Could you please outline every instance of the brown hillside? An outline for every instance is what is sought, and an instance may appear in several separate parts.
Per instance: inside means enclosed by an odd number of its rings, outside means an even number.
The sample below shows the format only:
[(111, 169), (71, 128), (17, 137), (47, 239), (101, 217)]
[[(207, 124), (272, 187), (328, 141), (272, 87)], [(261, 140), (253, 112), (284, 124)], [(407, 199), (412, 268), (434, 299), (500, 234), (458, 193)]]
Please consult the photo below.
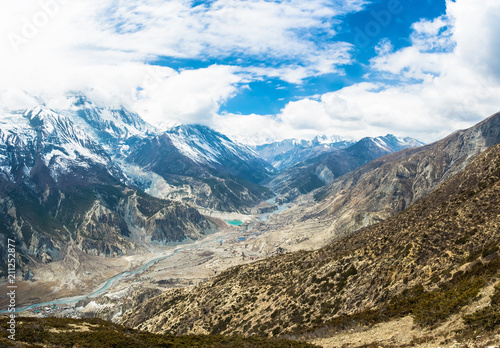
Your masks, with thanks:
[[(248, 265), (233, 268), (206, 283), (194, 288), (167, 292), (126, 313), (125, 325), (156, 332), (181, 334), (194, 333), (261, 335), (308, 335), (360, 325), (369, 325), (411, 315), (420, 327), (429, 327), (439, 324), (473, 300), (482, 288), (494, 281), (500, 268), (499, 248), (500, 236), (500, 146), (495, 146), (479, 156), (464, 170), (426, 197), (396, 216), (317, 251), (301, 252), (275, 257)], [(476, 330), (495, 330), (500, 321), (494, 302), (484, 313), (477, 312), (466, 320), (467, 326)]]
[(256, 243), (255, 248), (270, 249), (279, 245), (289, 250), (316, 249), (340, 237), (384, 220), (400, 212), (424, 197), (466, 167), (475, 157), (488, 148), (500, 142), (500, 114), (495, 114), (482, 122), (466, 130), (456, 132), (438, 142), (419, 148), (409, 149), (385, 156), (337, 179), (329, 186), (316, 191), (299, 199), (296, 206), (275, 217), (275, 230)]
[(238, 336), (206, 336), (200, 335), (182, 336), (162, 335), (134, 330), (98, 319), (84, 319), (38, 318), (21, 317), (16, 319), (16, 325), (15, 342), (7, 337), (11, 334), (6, 330), (10, 327), (7, 323), (9, 319), (5, 316), (1, 316), (0, 347), (23, 348), (38, 348), (42, 347), (61, 348), (65, 347), (108, 348), (112, 347), (129, 348), (180, 348), (184, 347), (197, 348), (309, 348), (319, 347), (311, 344), (282, 339), (260, 338), (246, 338)]

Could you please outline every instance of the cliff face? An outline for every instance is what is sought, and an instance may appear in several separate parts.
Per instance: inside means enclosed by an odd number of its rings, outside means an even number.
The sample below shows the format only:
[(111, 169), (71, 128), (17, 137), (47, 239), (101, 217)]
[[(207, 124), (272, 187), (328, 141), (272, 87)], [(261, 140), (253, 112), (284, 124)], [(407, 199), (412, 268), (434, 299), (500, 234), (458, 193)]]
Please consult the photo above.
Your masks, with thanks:
[(158, 199), (123, 186), (100, 185), (78, 186), (63, 188), (46, 188), (41, 197), (22, 187), (11, 183), (5, 183), (2, 187), (3, 193), (0, 202), (0, 219), (5, 226), (5, 234), (16, 241), (20, 252), (23, 256), (18, 260), (27, 278), (27, 264), (31, 261), (37, 263), (44, 263), (60, 260), (65, 257), (67, 249), (70, 244), (88, 254), (111, 257), (127, 254), (151, 242), (164, 243), (178, 242), (188, 239), (195, 240), (206, 234), (216, 231), (216, 226), (204, 217), (196, 210), (181, 203)]
[[(167, 292), (151, 299), (126, 313), (124, 323), (129, 326), (151, 331), (180, 334), (191, 333), (257, 334), (306, 336), (312, 333), (320, 334), (333, 330), (372, 324), (411, 315), (418, 326), (427, 327), (441, 323), (453, 314), (463, 316), (462, 333), (474, 327), (488, 331), (484, 323), (495, 316), (496, 303), (487, 301), (471, 310), (472, 314), (465, 315), (461, 308), (470, 304), (483, 289), (498, 283), (497, 275), (500, 270), (500, 146), (495, 146), (479, 156), (463, 170), (433, 192), (401, 213), (379, 224), (362, 230), (317, 251), (301, 252), (278, 256), (248, 265), (233, 268), (197, 287)], [(492, 329), (498, 326), (498, 315), (496, 321)]]

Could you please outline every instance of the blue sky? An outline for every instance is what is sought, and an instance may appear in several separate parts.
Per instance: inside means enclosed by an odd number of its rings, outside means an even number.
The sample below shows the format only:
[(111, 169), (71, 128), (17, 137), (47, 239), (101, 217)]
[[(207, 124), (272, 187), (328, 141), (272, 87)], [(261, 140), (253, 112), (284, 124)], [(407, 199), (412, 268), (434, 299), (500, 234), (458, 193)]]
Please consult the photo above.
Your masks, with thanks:
[(319, 134), (338, 134), (357, 138), (391, 133), (403, 136), (411, 136), (427, 142), (439, 139), (455, 130), (468, 127), (500, 109), (500, 64), (497, 58), (500, 52), (500, 3), (496, 0), (362, 0), (223, 0), (203, 1), (181, 0), (88, 0), (84, 2), (70, 2), (59, 0), (28, 0), (21, 2), (3, 2), (0, 7), (0, 110), (20, 109), (43, 103), (55, 108), (69, 107), (68, 92), (80, 91), (101, 106), (127, 106), (154, 124), (195, 123), (205, 124), (248, 144), (293, 137), (310, 138)]
[[(322, 30), (317, 30), (310, 39), (319, 46), (323, 43), (334, 42), (345, 42), (352, 45), (351, 51), (352, 59), (348, 64), (338, 66), (342, 70), (334, 73), (321, 74), (302, 79), (299, 83), (290, 83), (277, 78), (269, 78), (242, 84), (239, 89), (237, 94), (221, 105), (220, 111), (237, 114), (277, 114), (288, 102), (306, 97), (338, 90), (342, 88), (366, 80), (363, 76), (369, 71), (370, 60), (377, 55), (376, 48), (381, 39), (387, 38), (392, 44), (395, 51), (411, 45), (410, 35), (412, 34), (411, 25), (422, 19), (433, 19), (446, 13), (445, 0), (426, 1), (410, 0), (395, 1), (379, 0), (371, 2), (367, 2), (359, 12), (347, 13), (340, 18), (340, 22), (335, 25), (336, 35), (332, 37)], [(226, 65), (279, 67), (292, 63), (285, 56), (281, 59), (269, 59), (265, 56), (256, 57), (251, 55), (247, 56), (238, 54), (215, 57), (203, 55), (197, 59), (183, 59), (171, 57), (162, 57), (150, 63), (162, 66), (167, 66), (178, 70), (206, 68), (214, 64)], [(197, 1), (192, 6), (198, 6), (207, 2)]]
[[(398, 13), (386, 18), (389, 1), (379, 0), (366, 5), (362, 11), (347, 14), (338, 28), (339, 32), (335, 37), (330, 38), (319, 35), (316, 41), (331, 40), (347, 42), (353, 45), (352, 52), (353, 62), (342, 66), (342, 73), (336, 73), (324, 74), (307, 78), (297, 84), (291, 84), (278, 79), (268, 79), (249, 83), (247, 88), (243, 89), (234, 97), (221, 106), (221, 112), (248, 114), (277, 114), (288, 102), (310, 96), (338, 90), (344, 87), (367, 80), (363, 77), (369, 70), (370, 59), (377, 55), (376, 48), (380, 39), (387, 38), (392, 44), (395, 51), (411, 45), (410, 36), (412, 32), (411, 25), (423, 18), (432, 19), (444, 14), (446, 9), (444, 0), (424, 1), (402, 1), (396, 6)], [(177, 68), (196, 68), (204, 63), (199, 61), (197, 62), (185, 62)], [(381, 16), (382, 24), (372, 15), (373, 11)], [(247, 64), (261, 63), (249, 58)], [(224, 61), (213, 60), (212, 63), (224, 64)], [(376, 23), (376, 25), (366, 27), (368, 23)], [(365, 35), (359, 34), (356, 28), (360, 29)]]

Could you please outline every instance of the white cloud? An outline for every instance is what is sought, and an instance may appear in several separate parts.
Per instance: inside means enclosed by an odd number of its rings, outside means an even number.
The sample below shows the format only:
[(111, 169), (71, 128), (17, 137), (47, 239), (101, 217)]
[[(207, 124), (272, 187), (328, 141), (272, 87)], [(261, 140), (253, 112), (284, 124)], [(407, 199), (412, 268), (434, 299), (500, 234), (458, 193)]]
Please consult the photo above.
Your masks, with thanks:
[[(193, 7), (191, 0), (141, 0), (132, 2), (121, 0), (88, 0), (79, 2), (63, 0), (26, 0), (22, 1), (5, 1), (0, 4), (0, 97), (3, 107), (22, 107), (33, 102), (22, 95), (35, 96), (44, 101), (53, 101), (69, 90), (86, 92), (102, 103), (124, 104), (144, 113), (143, 117), (154, 121), (163, 116), (186, 122), (203, 122), (202, 115), (209, 116), (217, 112), (220, 105), (236, 92), (239, 84), (251, 79), (274, 77), (296, 83), (307, 77), (340, 70), (339, 65), (351, 62), (351, 45), (340, 42), (330, 44), (316, 43), (316, 33), (333, 38), (340, 18), (347, 13), (360, 10), (366, 0), (333, 1), (321, 0), (302, 1), (296, 0), (269, 1), (263, 0), (215, 0)], [(238, 56), (240, 67), (216, 65), (188, 72), (149, 66), (150, 62), (165, 57), (220, 60)]]
[(393, 51), (393, 46), (389, 39), (385, 38), (381, 40), (380, 40), (376, 47), (375, 48), (376, 53), (380, 56), (384, 56), (387, 55)]
[(479, 2), (472, 0), (447, 1), (447, 14), (430, 21), (422, 20), (413, 25), (412, 46), (393, 52), (389, 41), (383, 40), (379, 43), (378, 56), (371, 61), (371, 73), (367, 76), (367, 81), (392, 80), (391, 82), (361, 83), (325, 94), (316, 99), (306, 99), (289, 103), (282, 111), (280, 117), (281, 123), (289, 125), (290, 135), (302, 128), (313, 129), (320, 133), (350, 135), (354, 137), (385, 134), (390, 132), (402, 135), (410, 135), (427, 142), (436, 140), (456, 130), (465, 128), (500, 110), (500, 59), (500, 37), (500, 23), (494, 18), (500, 18), (500, 3), (495, 0)]
[(221, 132), (227, 135), (232, 139), (246, 144), (257, 145), (291, 138), (304, 139), (313, 139), (318, 133), (325, 134), (311, 127), (307, 128), (296, 127), (297, 125), (282, 120), (273, 115), (258, 115), (254, 114), (248, 115), (228, 114), (226, 113), (213, 116), (212, 125)]
[(420, 52), (433, 52), (437, 51), (446, 52), (452, 51), (454, 44), (452, 37), (453, 33), (452, 29), (453, 27), (453, 19), (446, 16), (441, 16), (432, 20), (422, 19), (412, 25), (413, 32), (411, 36), (411, 40), (414, 47), (418, 48)]
[[(242, 76), (235, 74), (235, 67), (213, 65), (209, 68), (194, 70), (187, 70), (179, 73), (166, 71), (167, 79), (160, 75), (155, 75), (154, 71), (146, 78), (143, 89), (139, 94), (136, 110), (141, 114), (148, 115), (149, 120), (159, 122), (166, 119), (182, 123), (212, 124), (212, 117), (217, 113), (220, 105), (237, 92), (237, 84), (242, 81)], [(162, 104), (161, 100), (167, 101)]]

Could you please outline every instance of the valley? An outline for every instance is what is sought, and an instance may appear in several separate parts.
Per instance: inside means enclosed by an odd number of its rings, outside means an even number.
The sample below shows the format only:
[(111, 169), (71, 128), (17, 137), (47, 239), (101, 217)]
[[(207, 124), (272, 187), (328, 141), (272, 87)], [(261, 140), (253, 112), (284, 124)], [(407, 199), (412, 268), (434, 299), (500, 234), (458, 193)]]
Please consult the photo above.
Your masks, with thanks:
[[(46, 314), (43, 309), (55, 305), (50, 312), (52, 316), (62, 312), (73, 317), (83, 317), (93, 310), (87, 306), (90, 300), (97, 301), (103, 297), (121, 297), (142, 288), (162, 290), (172, 288), (196, 285), (231, 267), (270, 256), (249, 247), (249, 242), (259, 238), (268, 228), (264, 222), (271, 216), (287, 209), (288, 204), (278, 206), (274, 212), (256, 215), (237, 215), (242, 220), (224, 220), (236, 215), (229, 213), (218, 213), (219, 218), (213, 218), (221, 230), (200, 240), (171, 245), (149, 245), (146, 250), (134, 255), (105, 259), (80, 252), (73, 247), (64, 261), (57, 261), (30, 270), (38, 276), (28, 281), (18, 281), (18, 304), (17, 312), (23, 314), (27, 313), (40, 317)], [(4, 282), (0, 284), (0, 290), (6, 290), (8, 283)], [(0, 307), (7, 304), (6, 299), (0, 299)], [(266, 203), (274, 205), (274, 199), (270, 199)], [(68, 307), (77, 308), (67, 312)]]
[(411, 1), (385, 0), (246, 0), (86, 1), (36, 0), (0, 2), (0, 207), (0, 348), (500, 348), (500, 0), (455, 0)]
[[(488, 310), (490, 296), (496, 296), (498, 243), (495, 205), (498, 185), (498, 145), (500, 141), (500, 114), (492, 115), (476, 125), (426, 146), (415, 139), (392, 136), (366, 137), (358, 141), (335, 137), (306, 141), (288, 140), (257, 147), (242, 145), (203, 125), (177, 125), (165, 131), (145, 123), (138, 115), (122, 109), (98, 108), (89, 100), (77, 98), (71, 110), (52, 110), (41, 106), (0, 118), (0, 150), (9, 155), (0, 157), (0, 229), (4, 236), (17, 242), (17, 313), (38, 320), (48, 317), (88, 320), (96, 318), (139, 330), (172, 335), (230, 335), (278, 337), (306, 341), (326, 347), (365, 346), (377, 342), (399, 346), (465, 338), (470, 325), (464, 324), (477, 308)], [(443, 301), (444, 311), (427, 324), (423, 315), (430, 301)], [(0, 306), (8, 305), (6, 276), (0, 284)], [(413, 335), (388, 334), (398, 326), (405, 326)], [(456, 295), (450, 304), (437, 294), (448, 291)], [(463, 331), (465, 336), (449, 335), (450, 328)], [(473, 293), (483, 307), (474, 307)], [(471, 277), (462, 275), (472, 270)]]

